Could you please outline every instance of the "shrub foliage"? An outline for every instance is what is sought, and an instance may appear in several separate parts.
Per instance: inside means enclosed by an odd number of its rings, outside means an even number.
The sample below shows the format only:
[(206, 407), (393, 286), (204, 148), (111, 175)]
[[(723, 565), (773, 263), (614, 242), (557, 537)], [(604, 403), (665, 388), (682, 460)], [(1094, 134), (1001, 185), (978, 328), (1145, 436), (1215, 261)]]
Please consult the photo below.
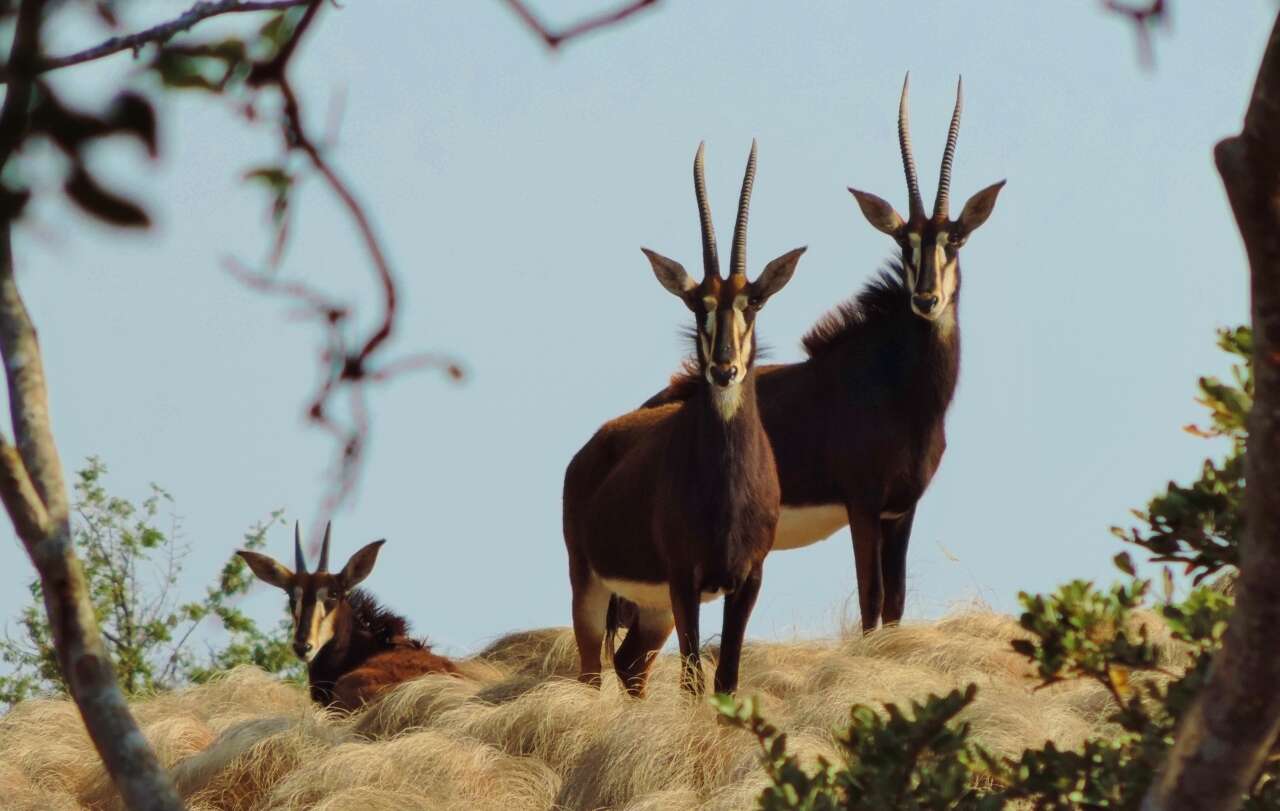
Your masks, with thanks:
[[(168, 493), (154, 484), (141, 504), (107, 494), (103, 481), (107, 469), (102, 461), (92, 457), (76, 476), (72, 534), (99, 625), (123, 690), (133, 696), (183, 684), (207, 680), (213, 674), (239, 664), (253, 664), (274, 673), (301, 678), (301, 669), (290, 649), (290, 627), (287, 617), (274, 629), (263, 630), (236, 605), (248, 590), (254, 581), (242, 559), (232, 554), (201, 598), (183, 603), (177, 596), (186, 548), (180, 541), (180, 528)], [(0, 677), (0, 704), (13, 705), (29, 697), (65, 693), (38, 579), (29, 584), (29, 600), (18, 616), (18, 634), (8, 633), (0, 643), (0, 661), (8, 672)], [(246, 530), (242, 547), (255, 550), (264, 546), (267, 529), (281, 521), (280, 511)], [(202, 641), (195, 633), (213, 619), (224, 631)], [(207, 643), (198, 651), (196, 641)]]

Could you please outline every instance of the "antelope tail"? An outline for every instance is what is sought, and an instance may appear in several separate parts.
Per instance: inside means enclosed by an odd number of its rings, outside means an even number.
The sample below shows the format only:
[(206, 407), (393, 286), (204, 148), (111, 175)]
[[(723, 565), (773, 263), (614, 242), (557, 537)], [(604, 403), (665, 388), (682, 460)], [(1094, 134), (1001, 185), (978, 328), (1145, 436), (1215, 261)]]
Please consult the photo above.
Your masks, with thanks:
[(638, 620), (638, 607), (633, 603), (615, 594), (611, 594), (606, 615), (605, 640), (605, 648), (611, 662), (616, 655), (616, 640), (619, 629), (626, 627), (629, 633), (635, 630), (634, 626)]

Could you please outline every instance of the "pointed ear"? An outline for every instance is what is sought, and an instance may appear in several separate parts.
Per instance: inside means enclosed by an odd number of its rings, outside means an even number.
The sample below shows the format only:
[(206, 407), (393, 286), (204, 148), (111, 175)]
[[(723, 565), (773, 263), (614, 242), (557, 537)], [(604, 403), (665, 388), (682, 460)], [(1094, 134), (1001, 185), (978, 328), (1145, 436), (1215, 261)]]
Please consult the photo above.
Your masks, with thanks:
[(268, 556), (247, 550), (237, 550), (236, 554), (243, 559), (256, 577), (264, 582), (285, 590), (290, 588), (295, 574), (286, 567)]
[(756, 281), (751, 284), (750, 293), (751, 303), (758, 307), (783, 288), (790, 281), (800, 257), (806, 252), (807, 247), (801, 247), (788, 252), (768, 263)]
[(975, 194), (966, 202), (958, 221), (961, 234), (966, 236), (974, 231), (986, 221), (992, 212), (998, 195), (1006, 181), (1002, 180), (983, 189)]
[(668, 258), (646, 248), (640, 248), (650, 262), (655, 276), (665, 289), (688, 303), (692, 291), (698, 287), (697, 282), (692, 279), (679, 262)]
[(884, 233), (895, 237), (899, 236), (905, 224), (903, 219), (887, 201), (875, 195), (857, 190), (849, 187), (849, 191), (853, 194), (859, 205), (864, 216), (872, 226)]
[(374, 566), (379, 551), (386, 539), (382, 539), (368, 544), (352, 555), (339, 574), (338, 578), (345, 589), (353, 588), (369, 576)]

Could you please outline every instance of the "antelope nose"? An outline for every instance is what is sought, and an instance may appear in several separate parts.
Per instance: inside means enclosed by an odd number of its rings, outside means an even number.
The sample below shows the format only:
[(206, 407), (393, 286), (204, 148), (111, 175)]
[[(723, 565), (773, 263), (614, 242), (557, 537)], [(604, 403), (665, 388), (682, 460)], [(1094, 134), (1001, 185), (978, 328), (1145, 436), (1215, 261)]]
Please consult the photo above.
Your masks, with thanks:
[(936, 306), (938, 302), (938, 296), (934, 294), (921, 295), (917, 294), (912, 297), (913, 302), (918, 311), (926, 314), (931, 312)]
[(737, 365), (713, 365), (711, 368), (711, 376), (716, 384), (722, 386), (728, 386), (736, 377), (738, 370)]
[(294, 651), (299, 658), (304, 658), (312, 650), (312, 645), (308, 642), (294, 642), (293, 647)]

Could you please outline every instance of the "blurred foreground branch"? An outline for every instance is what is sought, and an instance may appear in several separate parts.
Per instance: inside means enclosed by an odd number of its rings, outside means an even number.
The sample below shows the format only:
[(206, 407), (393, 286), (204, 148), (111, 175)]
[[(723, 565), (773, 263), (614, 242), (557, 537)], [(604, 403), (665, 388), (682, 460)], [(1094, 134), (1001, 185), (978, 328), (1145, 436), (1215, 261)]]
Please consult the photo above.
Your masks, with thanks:
[(656, 4), (658, 0), (632, 0), (614, 9), (581, 20), (556, 31), (546, 26), (541, 20), (526, 4), (523, 0), (506, 0), (509, 6), (532, 31), (544, 41), (548, 48), (555, 50), (568, 41), (586, 34), (618, 23)]

